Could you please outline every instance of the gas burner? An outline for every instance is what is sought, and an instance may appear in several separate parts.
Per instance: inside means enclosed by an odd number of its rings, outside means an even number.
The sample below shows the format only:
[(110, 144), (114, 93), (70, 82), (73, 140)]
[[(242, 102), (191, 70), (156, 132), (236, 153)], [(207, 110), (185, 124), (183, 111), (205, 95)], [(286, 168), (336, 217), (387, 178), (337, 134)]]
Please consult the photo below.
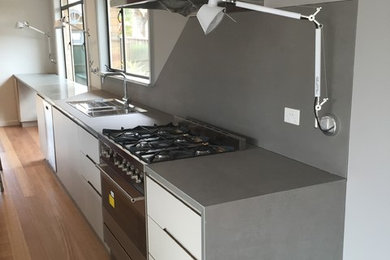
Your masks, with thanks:
[(222, 134), (217, 135), (213, 132), (210, 136), (217, 136), (212, 139), (206, 135), (204, 131), (196, 132), (194, 126), (182, 125), (175, 125), (171, 123), (170, 124), (159, 126), (140, 126), (130, 129), (104, 129), (103, 134), (143, 161), (147, 163), (152, 163), (185, 158), (207, 155), (224, 152), (234, 151), (237, 147), (229, 146), (220, 138)]

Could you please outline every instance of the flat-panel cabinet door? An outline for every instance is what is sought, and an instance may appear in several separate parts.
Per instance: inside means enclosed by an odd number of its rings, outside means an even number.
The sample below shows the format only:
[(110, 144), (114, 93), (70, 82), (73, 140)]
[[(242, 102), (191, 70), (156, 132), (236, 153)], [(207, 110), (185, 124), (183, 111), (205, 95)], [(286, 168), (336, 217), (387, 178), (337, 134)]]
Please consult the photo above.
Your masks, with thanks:
[(46, 140), (47, 147), (46, 152), (46, 158), (48, 161), (53, 170), (56, 171), (56, 165), (55, 148), (54, 135), (54, 131), (52, 113), (52, 107), (49, 103), (44, 100), (43, 99), (44, 113), (45, 118)]
[(41, 151), (44, 156), (44, 158), (47, 158), (47, 148), (46, 127), (44, 109), (43, 99), (40, 96), (36, 95), (35, 98), (36, 103), (37, 119), (39, 138)]
[(82, 189), (84, 197), (83, 204), (80, 208), (88, 221), (99, 237), (103, 242), (103, 226), (102, 205), (102, 201), (101, 196), (96, 187), (92, 184), (86, 180), (84, 180), (84, 184)]
[(81, 177), (78, 173), (78, 162), (79, 158), (78, 141), (77, 135), (78, 127), (75, 123), (56, 109), (54, 107), (53, 112), (54, 138), (56, 145), (55, 153), (57, 158), (57, 174), (60, 180), (76, 203), (79, 204), (83, 197), (81, 190)]

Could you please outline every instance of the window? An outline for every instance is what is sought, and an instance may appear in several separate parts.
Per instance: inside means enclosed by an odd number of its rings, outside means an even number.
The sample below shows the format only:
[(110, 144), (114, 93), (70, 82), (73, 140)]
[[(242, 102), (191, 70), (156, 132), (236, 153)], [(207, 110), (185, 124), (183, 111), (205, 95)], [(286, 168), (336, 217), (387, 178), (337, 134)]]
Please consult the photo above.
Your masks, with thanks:
[(108, 6), (109, 49), (110, 59), (110, 69), (124, 72), (129, 75), (138, 78), (150, 80), (150, 52), (149, 29), (149, 12), (145, 9), (112, 8)]
[(66, 72), (67, 78), (84, 85), (88, 84), (87, 68), (86, 53), (86, 47), (84, 29), (84, 7), (83, 0), (61, 0), (61, 14), (69, 24), (65, 24), (63, 28), (63, 39), (65, 59)]

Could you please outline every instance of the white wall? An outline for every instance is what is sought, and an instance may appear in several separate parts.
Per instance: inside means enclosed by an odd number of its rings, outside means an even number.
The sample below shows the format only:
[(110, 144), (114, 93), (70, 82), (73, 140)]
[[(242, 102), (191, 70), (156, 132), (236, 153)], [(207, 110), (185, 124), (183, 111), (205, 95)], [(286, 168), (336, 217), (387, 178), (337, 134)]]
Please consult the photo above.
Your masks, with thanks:
[(55, 72), (55, 66), (49, 62), (48, 55), (48, 49), (46, 37), (34, 31), (27, 29), (16, 29), (15, 25), (17, 21), (27, 21), (34, 26), (53, 35), (53, 30), (52, 5), (50, 0), (0, 0), (0, 9), (1, 13), (0, 18), (0, 126), (14, 124), (18, 124), (17, 105), (14, 83), (12, 77), (13, 74), (26, 73), (44, 73)]
[(357, 33), (355, 59), (354, 84), (353, 88), (349, 162), (347, 189), (344, 260), (386, 260), (390, 259), (390, 163), (390, 111), (389, 107), (390, 91), (388, 76), (390, 72), (390, 0), (360, 0), (358, 10)]

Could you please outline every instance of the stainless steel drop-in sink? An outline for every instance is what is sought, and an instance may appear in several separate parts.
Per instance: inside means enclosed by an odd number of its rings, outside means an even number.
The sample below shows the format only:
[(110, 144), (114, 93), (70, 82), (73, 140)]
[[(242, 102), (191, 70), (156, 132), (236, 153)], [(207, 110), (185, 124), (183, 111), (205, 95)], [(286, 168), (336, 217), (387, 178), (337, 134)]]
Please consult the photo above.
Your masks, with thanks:
[(130, 104), (126, 106), (123, 102), (117, 99), (93, 99), (95, 100), (77, 101), (72, 101), (66, 102), (71, 105), (78, 110), (91, 117), (95, 117), (115, 115), (119, 115), (139, 112), (140, 113), (147, 112), (147, 110), (134, 106)]

